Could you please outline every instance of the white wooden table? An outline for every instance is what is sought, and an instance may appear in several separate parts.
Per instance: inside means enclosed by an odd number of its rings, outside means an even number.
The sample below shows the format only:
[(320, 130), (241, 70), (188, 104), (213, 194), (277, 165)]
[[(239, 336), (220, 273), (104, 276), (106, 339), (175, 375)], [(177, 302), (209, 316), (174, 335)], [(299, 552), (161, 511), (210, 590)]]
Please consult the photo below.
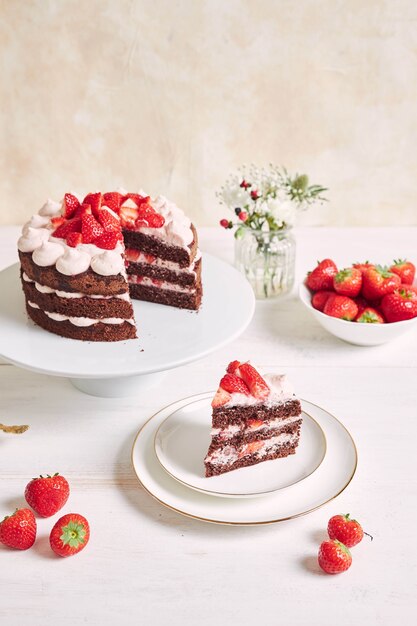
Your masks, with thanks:
[[(64, 512), (80, 512), (90, 520), (92, 532), (89, 546), (80, 556), (60, 560), (51, 553), (47, 542), (52, 519), (38, 520), (38, 540), (30, 551), (20, 553), (0, 547), (0, 623), (12, 626), (73, 626), (77, 624), (173, 626), (275, 624), (290, 626), (412, 623), (416, 610), (417, 555), (415, 538), (417, 403), (417, 333), (411, 333), (388, 345), (374, 348), (353, 347), (332, 337), (319, 327), (294, 296), (284, 301), (259, 302), (252, 323), (242, 338), (203, 360), (172, 371), (159, 393), (136, 399), (100, 399), (80, 394), (66, 380), (31, 373), (6, 364), (0, 366), (0, 422), (30, 424), (30, 430), (22, 436), (0, 435), (0, 516), (24, 504), (23, 489), (32, 476), (59, 471), (69, 479), (73, 491)], [(159, 505), (138, 484), (130, 463), (132, 441), (141, 424), (157, 409), (181, 397), (215, 387), (227, 361), (234, 359), (251, 359), (262, 366), (279, 367), (290, 375), (300, 396), (326, 408), (343, 421), (357, 442), (359, 454), (358, 472), (347, 490), (337, 499), (312, 514), (277, 525), (254, 527), (227, 527), (191, 520)], [(332, 256), (341, 263), (369, 258), (384, 261), (400, 256), (417, 259), (417, 229), (306, 229), (298, 230), (297, 276), (299, 281), (319, 257)], [(330, 515), (346, 511), (357, 517), (374, 537), (373, 543), (365, 540), (353, 550), (354, 564), (346, 574), (332, 577), (320, 573), (315, 558)], [(232, 260), (232, 235), (219, 229), (200, 229), (202, 249)], [(15, 241), (19, 230), (13, 227), (0, 228), (0, 268), (16, 261)]]

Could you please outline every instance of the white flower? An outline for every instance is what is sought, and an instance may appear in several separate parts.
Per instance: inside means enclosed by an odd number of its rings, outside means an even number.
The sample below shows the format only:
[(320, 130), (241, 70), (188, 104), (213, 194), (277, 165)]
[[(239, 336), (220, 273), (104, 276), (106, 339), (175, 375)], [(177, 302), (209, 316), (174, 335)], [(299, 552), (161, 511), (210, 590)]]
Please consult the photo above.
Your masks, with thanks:
[(277, 197), (278, 198), (269, 198), (265, 203), (266, 207), (265, 208), (275, 219), (279, 223), (285, 222), (288, 226), (292, 226), (294, 224), (296, 215), (296, 209), (295, 205), (292, 201), (288, 200), (283, 200)]
[(239, 184), (235, 184), (223, 188), (220, 195), (224, 203), (229, 207), (233, 209), (238, 207), (242, 208), (250, 202), (250, 194), (243, 188)]

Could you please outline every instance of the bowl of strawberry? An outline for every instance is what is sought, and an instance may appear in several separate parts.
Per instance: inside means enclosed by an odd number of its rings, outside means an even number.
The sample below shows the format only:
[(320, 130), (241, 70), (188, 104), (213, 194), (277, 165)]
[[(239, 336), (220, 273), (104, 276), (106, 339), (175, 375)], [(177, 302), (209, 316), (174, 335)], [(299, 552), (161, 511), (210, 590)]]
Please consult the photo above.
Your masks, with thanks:
[(332, 259), (324, 259), (309, 273), (300, 287), (299, 294), (301, 301), (327, 331), (339, 338), (350, 343), (363, 346), (373, 346), (389, 342), (413, 327), (417, 324), (417, 286), (413, 285), (416, 268), (410, 261), (398, 260), (387, 266), (370, 263), (355, 263), (349, 267), (339, 269)]

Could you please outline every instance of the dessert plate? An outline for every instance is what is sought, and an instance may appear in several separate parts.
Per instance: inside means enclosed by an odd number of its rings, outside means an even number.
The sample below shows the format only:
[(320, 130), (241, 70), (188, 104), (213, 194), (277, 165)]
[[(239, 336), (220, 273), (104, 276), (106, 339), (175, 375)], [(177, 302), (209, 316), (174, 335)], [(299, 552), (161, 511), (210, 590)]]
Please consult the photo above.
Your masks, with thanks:
[(233, 340), (243, 332), (253, 316), (255, 301), (252, 288), (240, 272), (230, 265), (211, 255), (204, 254), (202, 267), (203, 301), (201, 309), (197, 312), (179, 309), (147, 302), (133, 301), (133, 305), (138, 329), (138, 339), (111, 343), (105, 342), (85, 342), (64, 338), (48, 332), (37, 326), (27, 318), (19, 274), (19, 264), (14, 265), (0, 272), (0, 357), (16, 365), (45, 374), (67, 377), (79, 388), (94, 395), (110, 396), (127, 395), (140, 391), (145, 385), (159, 382), (156, 372), (162, 372), (203, 357)]
[(261, 498), (257, 497), (249, 498), (215, 497), (190, 488), (168, 474), (159, 462), (155, 452), (155, 434), (161, 424), (169, 416), (194, 400), (211, 399), (213, 394), (209, 392), (180, 400), (161, 410), (147, 421), (137, 434), (132, 448), (132, 463), (136, 474), (144, 489), (160, 503), (177, 512), (192, 518), (214, 523), (238, 525), (252, 525), (267, 524), (291, 519), (311, 512), (337, 497), (349, 484), (355, 474), (357, 463), (357, 453), (355, 443), (346, 428), (333, 416), (323, 409), (302, 399), (303, 409), (317, 422), (324, 433), (327, 444), (326, 453), (322, 463), (312, 474), (296, 483), (268, 494)]
[(304, 412), (300, 441), (296, 454), (280, 459), (268, 461), (209, 478), (205, 478), (203, 460), (210, 444), (211, 416), (211, 400), (214, 394), (209, 397), (198, 400), (191, 399), (178, 409), (172, 412), (157, 429), (155, 437), (155, 452), (159, 461), (166, 471), (178, 481), (193, 489), (214, 495), (226, 497), (252, 497), (266, 494), (290, 486), (312, 474), (323, 461), (326, 451), (326, 439), (322, 428), (311, 416)]

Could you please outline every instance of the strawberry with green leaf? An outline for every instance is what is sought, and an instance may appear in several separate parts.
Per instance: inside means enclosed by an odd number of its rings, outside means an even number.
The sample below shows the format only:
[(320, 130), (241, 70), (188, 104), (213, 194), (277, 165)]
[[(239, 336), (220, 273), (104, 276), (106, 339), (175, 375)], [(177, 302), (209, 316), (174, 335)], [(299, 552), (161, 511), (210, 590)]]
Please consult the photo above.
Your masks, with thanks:
[(85, 517), (74, 513), (70, 513), (60, 518), (53, 527), (50, 534), (50, 544), (52, 549), (58, 556), (67, 557), (76, 554), (85, 548), (89, 540), (90, 534), (89, 524)]
[(390, 266), (390, 271), (398, 275), (401, 279), (401, 283), (405, 284), (412, 285), (414, 280), (416, 269), (412, 262), (405, 260), (399, 259), (394, 261), (393, 265)]

